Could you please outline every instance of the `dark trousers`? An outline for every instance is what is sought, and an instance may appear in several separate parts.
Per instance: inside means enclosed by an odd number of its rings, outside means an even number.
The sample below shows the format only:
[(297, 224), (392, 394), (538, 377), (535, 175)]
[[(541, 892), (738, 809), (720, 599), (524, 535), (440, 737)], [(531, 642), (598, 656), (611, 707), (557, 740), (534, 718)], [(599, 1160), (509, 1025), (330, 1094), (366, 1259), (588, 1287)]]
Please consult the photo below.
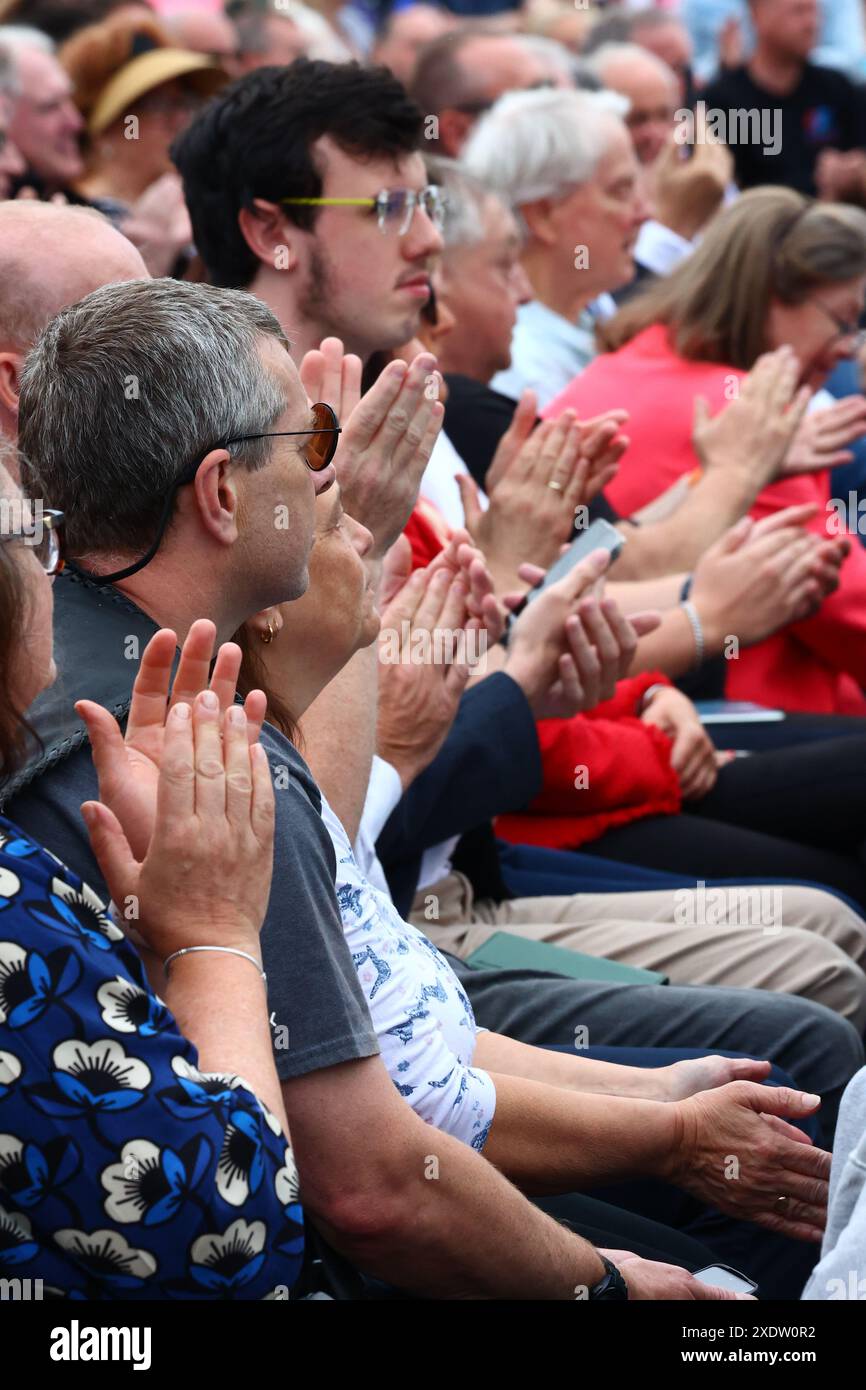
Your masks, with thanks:
[(866, 910), (866, 734), (773, 750), (734, 760), (720, 771), (716, 787), (700, 801), (686, 804), (680, 816), (650, 817), (609, 831), (584, 848), (592, 855), (707, 880), (714, 878), (807, 881), (832, 887)]

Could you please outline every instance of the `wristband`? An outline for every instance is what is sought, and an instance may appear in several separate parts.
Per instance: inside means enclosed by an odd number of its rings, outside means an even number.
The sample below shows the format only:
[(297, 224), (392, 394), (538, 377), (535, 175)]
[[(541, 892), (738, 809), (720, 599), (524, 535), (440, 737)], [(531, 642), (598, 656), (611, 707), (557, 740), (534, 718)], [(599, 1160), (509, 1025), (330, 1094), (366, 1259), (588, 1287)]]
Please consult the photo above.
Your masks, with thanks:
[(239, 949), (212, 945), (200, 945), (181, 949), (170, 954), (162, 963), (167, 977), (169, 976), (169, 966), (172, 961), (187, 954), (202, 952), (220, 952), (240, 957), (250, 962), (260, 974), (264, 984), (267, 988), (267, 975), (254, 956)]
[(693, 632), (695, 644), (695, 669), (703, 664), (705, 652), (705, 644), (703, 630), (700, 618), (694, 603), (687, 599), (680, 605), (687, 617)]

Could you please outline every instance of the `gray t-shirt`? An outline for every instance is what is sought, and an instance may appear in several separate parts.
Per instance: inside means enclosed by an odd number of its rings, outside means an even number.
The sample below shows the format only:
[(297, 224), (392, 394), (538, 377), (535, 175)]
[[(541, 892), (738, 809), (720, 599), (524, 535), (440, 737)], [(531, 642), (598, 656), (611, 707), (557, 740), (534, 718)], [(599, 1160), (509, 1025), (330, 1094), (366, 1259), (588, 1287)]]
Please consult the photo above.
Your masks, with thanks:
[[(261, 938), (278, 1074), (283, 1080), (380, 1052), (377, 1040), (344, 936), (335, 893), (336, 864), (332, 845), (320, 816), (321, 798), (308, 767), (289, 741), (268, 724), (261, 735), (275, 779), (276, 823), (273, 884)], [(4, 805), (4, 814), (66, 864), (107, 901), (108, 892), (92, 852), (80, 811), (82, 801), (98, 798), (98, 781), (87, 745), (43, 773)]]

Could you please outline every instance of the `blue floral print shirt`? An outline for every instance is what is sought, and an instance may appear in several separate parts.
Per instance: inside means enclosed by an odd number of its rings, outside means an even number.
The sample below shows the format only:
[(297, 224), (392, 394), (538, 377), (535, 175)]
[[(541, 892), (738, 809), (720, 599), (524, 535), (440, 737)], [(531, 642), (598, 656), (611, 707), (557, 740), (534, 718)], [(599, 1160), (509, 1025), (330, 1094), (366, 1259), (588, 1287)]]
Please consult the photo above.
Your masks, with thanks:
[(295, 1165), (278, 1123), (239, 1077), (200, 1073), (195, 1050), (149, 985), (140, 959), (94, 893), (59, 861), (0, 816), (0, 1278), (42, 1279), (44, 1296), (96, 1299), (254, 1299), (287, 1296), (301, 1268), (303, 1229)]

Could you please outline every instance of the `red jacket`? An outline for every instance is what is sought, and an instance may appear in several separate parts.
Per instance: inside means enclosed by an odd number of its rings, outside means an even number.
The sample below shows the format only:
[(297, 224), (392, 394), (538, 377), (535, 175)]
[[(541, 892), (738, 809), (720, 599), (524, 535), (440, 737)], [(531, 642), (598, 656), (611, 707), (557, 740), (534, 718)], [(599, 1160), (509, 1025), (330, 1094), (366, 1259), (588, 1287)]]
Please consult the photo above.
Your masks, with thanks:
[[(732, 386), (745, 374), (726, 366), (685, 360), (672, 351), (665, 327), (657, 325), (646, 330), (617, 352), (598, 356), (542, 413), (553, 417), (569, 406), (588, 416), (616, 406), (629, 410), (627, 429), (631, 444), (605, 494), (624, 517), (657, 497), (698, 463), (691, 441), (694, 396), (703, 394), (714, 414), (730, 399)], [(866, 709), (862, 687), (866, 685), (866, 550), (856, 543), (842, 568), (840, 584), (815, 615), (750, 648), (741, 648), (738, 659), (727, 661), (726, 698), (752, 701), (796, 711), (863, 715)], [(829, 508), (830, 476), (827, 470), (774, 483), (760, 494), (751, 513), (757, 519), (792, 505), (816, 501), (821, 509), (808, 528), (818, 534), (835, 535)]]
[[(678, 813), (681, 803), (678, 778), (670, 763), (671, 740), (658, 728), (642, 723), (635, 715), (640, 699), (650, 684), (671, 683), (661, 673), (648, 673), (619, 682), (615, 697), (586, 714), (567, 719), (542, 720), (536, 723), (543, 766), (543, 790), (525, 813), (500, 817), (495, 825), (498, 833), (510, 841), (556, 848), (575, 848), (601, 836), (606, 830), (650, 815)], [(448, 528), (429, 503), (419, 503), (404, 532), (412, 544), (413, 568), (425, 566), (441, 551)]]

